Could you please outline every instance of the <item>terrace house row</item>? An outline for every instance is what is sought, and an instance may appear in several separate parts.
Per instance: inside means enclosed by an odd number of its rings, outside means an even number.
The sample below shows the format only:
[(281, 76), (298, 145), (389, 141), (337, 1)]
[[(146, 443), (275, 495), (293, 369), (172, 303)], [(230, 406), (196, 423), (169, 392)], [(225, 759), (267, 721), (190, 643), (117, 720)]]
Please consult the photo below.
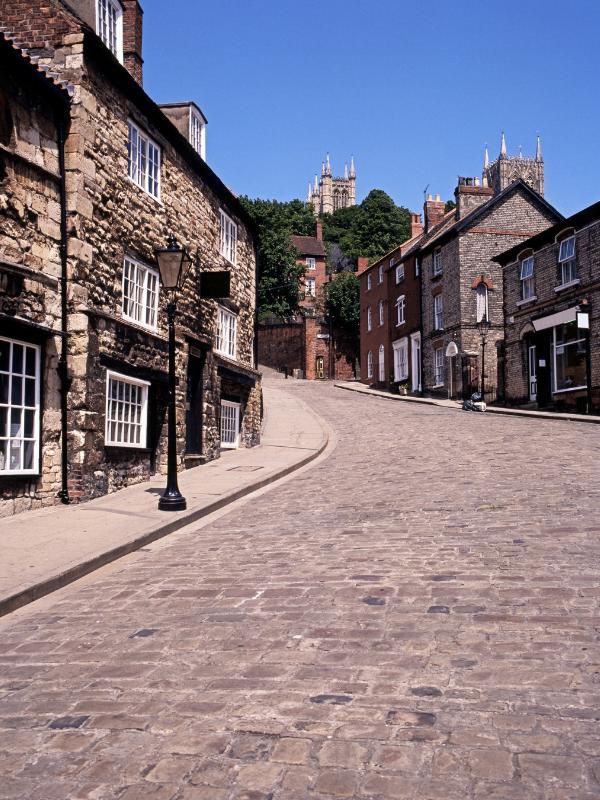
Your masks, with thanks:
[[(394, 269), (404, 267), (405, 275), (414, 263), (413, 273), (419, 282), (419, 291), (412, 294), (413, 308), (403, 311), (419, 329), (420, 337), (411, 337), (411, 353), (418, 348), (420, 356), (419, 381), (411, 377), (407, 389), (440, 396), (467, 397), (481, 385), (481, 341), (477, 323), (483, 320), (490, 324), (486, 335), (485, 368), (486, 399), (490, 401), (502, 392), (504, 323), (502, 269), (493, 259), (496, 255), (563, 218), (543, 197), (543, 163), (539, 141), (535, 158), (508, 157), (503, 135), (499, 158), (491, 164), (486, 153), (482, 178), (459, 178), (455, 194), (455, 207), (447, 212), (439, 196), (429, 196), (424, 205), (424, 232), (414, 240), (404, 245)], [(397, 376), (377, 367), (370, 369), (368, 351), (361, 343), (361, 352), (367, 357), (361, 361), (361, 380), (386, 389)], [(376, 308), (367, 298), (367, 287), (363, 278), (361, 282), (361, 337), (381, 305), (391, 307), (391, 293), (387, 287)], [(384, 363), (393, 364), (397, 329), (390, 326), (392, 333), (379, 343)], [(411, 355), (409, 361), (414, 377), (417, 372)], [(399, 358), (405, 363), (403, 349)]]
[[(193, 467), (218, 456), (222, 447), (252, 446), (260, 440), (260, 377), (255, 368), (255, 249), (251, 224), (242, 206), (205, 162), (205, 118), (194, 102), (159, 107), (142, 88), (142, 10), (137, 0), (4, 0), (0, 20), (0, 302), (0, 514), (57, 502), (93, 498), (165, 470), (166, 454), (167, 350), (165, 299), (159, 280), (154, 253), (172, 233), (194, 259), (178, 299), (177, 338), (178, 468)], [(231, 295), (218, 301), (201, 297), (201, 274), (215, 270), (230, 271)]]

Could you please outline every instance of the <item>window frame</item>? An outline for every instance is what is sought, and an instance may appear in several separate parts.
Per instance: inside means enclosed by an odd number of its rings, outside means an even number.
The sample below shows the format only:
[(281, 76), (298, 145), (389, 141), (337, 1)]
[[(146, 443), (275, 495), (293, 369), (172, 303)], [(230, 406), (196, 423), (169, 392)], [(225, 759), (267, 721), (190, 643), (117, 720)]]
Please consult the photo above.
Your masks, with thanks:
[(205, 161), (205, 123), (200, 114), (191, 107), (190, 106), (189, 123), (189, 139), (190, 143), (194, 149), (200, 156)]
[[(519, 276), (521, 289), (520, 294), (521, 300), (529, 300), (535, 298), (535, 282), (534, 278), (535, 260), (535, 256), (531, 255), (521, 259), (520, 264)], [(525, 275), (526, 266), (530, 266), (530, 270)]]
[[(221, 355), (233, 360), (236, 360), (237, 350), (237, 323), (238, 319), (237, 315), (229, 309), (219, 304), (217, 307), (217, 330), (215, 338), (215, 351)], [(227, 319), (232, 320), (232, 325), (227, 324), (224, 330), (221, 322)], [(222, 346), (224, 342), (228, 347)]]
[(405, 324), (406, 320), (406, 295), (400, 295), (397, 299), (395, 303), (396, 310), (397, 314), (397, 318), (396, 325), (399, 326)]
[(443, 316), (443, 296), (441, 292), (434, 296), (433, 311), (434, 317), (433, 324), (434, 330), (440, 331), (444, 329), (443, 326), (444, 321)]
[[(143, 450), (148, 449), (148, 403), (150, 382), (111, 370), (107, 370), (105, 385), (105, 415), (104, 438), (104, 447), (110, 447)], [(115, 381), (142, 389), (142, 399), (140, 415), (140, 442), (125, 442), (113, 440), (110, 435), (110, 422), (119, 422), (118, 418), (114, 420), (110, 417), (110, 391), (111, 381)]]
[(384, 303), (382, 299), (381, 298), (378, 302), (378, 318), (379, 322), (378, 323), (380, 327), (384, 325), (385, 323), (385, 318)]
[(367, 378), (372, 378), (373, 376), (373, 354), (371, 350), (369, 350), (367, 354)]
[(372, 331), (372, 313), (371, 306), (368, 306), (367, 311), (367, 331), (370, 332)]
[[(575, 232), (559, 240), (559, 248), (558, 259), (560, 287), (570, 286), (574, 284), (579, 280), (576, 259), (576, 237)], [(572, 252), (563, 255), (563, 246), (572, 243)]]
[(308, 270), (316, 270), (316, 258), (314, 257), (306, 257), (305, 259), (305, 263)]
[(385, 382), (385, 348), (383, 344), (380, 344), (378, 352), (379, 356), (378, 361), (378, 382)]
[(405, 267), (403, 263), (396, 266), (395, 275), (395, 281), (397, 285), (404, 281), (405, 277)]
[[(393, 343), (394, 359), (394, 381), (399, 382), (408, 380), (409, 376), (408, 354), (408, 337), (405, 337)], [(400, 358), (401, 354), (404, 354), (404, 358)], [(404, 365), (404, 371), (400, 368)]]
[[(487, 285), (482, 280), (477, 286), (475, 290), (476, 310), (475, 318), (477, 323), (484, 320), (489, 322), (489, 290)], [(480, 298), (483, 298), (483, 307), (481, 315), (480, 314)], [(443, 307), (442, 309), (442, 316), (443, 314)]]
[(220, 228), (219, 253), (231, 264), (235, 266), (237, 262), (238, 230), (238, 225), (223, 209), (219, 209), (220, 217)]
[[(581, 345), (586, 343), (586, 338), (585, 334), (579, 336), (579, 338), (557, 344), (557, 328), (563, 326), (554, 326), (552, 329), (552, 341), (551, 345), (552, 355), (552, 394), (560, 394), (573, 391), (581, 391), (587, 389), (587, 383), (577, 385), (564, 388), (558, 388), (557, 353), (557, 348), (562, 347), (561, 356), (567, 347)], [(585, 351), (582, 355), (586, 364), (586, 381), (587, 379), (587, 365), (586, 360)]]
[[(147, 329), (155, 331), (158, 330), (158, 316), (160, 297), (160, 274), (157, 270), (129, 255), (125, 255), (123, 262), (122, 277), (122, 300), (121, 309), (123, 318), (128, 320)], [(125, 307), (126, 296), (125, 289), (125, 283), (126, 263), (135, 268), (136, 274), (139, 270), (143, 270), (145, 274), (142, 292), (143, 290), (144, 302), (147, 298), (148, 292), (148, 277), (151, 275), (155, 280), (156, 289), (154, 292), (155, 298), (153, 308), (147, 305), (141, 303), (133, 298), (129, 298), (131, 303), (135, 304), (144, 310), (146, 316), (149, 309), (154, 318), (154, 323), (149, 323), (138, 319), (134, 316), (126, 312)], [(132, 283), (131, 278), (128, 278), (129, 283)]]
[[(8, 377), (6, 402), (1, 403), (0, 408), (6, 409), (6, 427), (3, 435), (0, 429), (1, 440), (6, 442), (5, 467), (10, 463), (10, 442), (19, 440), (20, 444), (19, 452), (21, 465), (23, 461), (26, 442), (34, 442), (32, 461), (32, 467), (28, 469), (0, 469), (0, 478), (7, 477), (39, 476), (41, 472), (40, 467), (41, 441), (41, 419), (42, 415), (41, 402), (41, 370), (42, 350), (41, 345), (5, 336), (0, 336), (0, 341), (9, 343), (9, 359), (8, 370), (3, 370), (2, 374)], [(17, 373), (13, 371), (14, 348), (15, 344), (23, 348), (21, 373)], [(20, 403), (13, 403), (13, 381), (16, 376), (22, 381)], [(27, 366), (27, 348), (31, 348), (35, 353), (34, 375), (30, 375), (26, 372)], [(33, 405), (26, 402), (27, 379), (34, 378), (34, 401)], [(32, 436), (25, 437), (26, 413), (33, 411)], [(13, 423), (12, 409), (20, 409), (20, 423)], [(15, 436), (10, 435), (14, 424), (18, 425), (21, 435)]]
[(312, 277), (305, 277), (305, 297), (311, 297), (316, 298), (316, 278)]
[[(444, 386), (444, 347), (442, 346), (434, 348), (434, 388), (438, 388)], [(438, 354), (442, 355), (438, 362)]]
[[(241, 435), (241, 403), (220, 398), (220, 405), (219, 429), (220, 447), (222, 449), (238, 449)], [(234, 442), (225, 442), (222, 437), (223, 431), (223, 407), (234, 409), (235, 415), (236, 438)]]
[(384, 280), (384, 266), (383, 264), (378, 267), (378, 285), (383, 284)]
[[(124, 60), (123, 51), (123, 9), (120, 3), (115, 0), (95, 0), (95, 30), (97, 35), (107, 48), (117, 59), (122, 64)], [(108, 42), (101, 33), (100, 6), (104, 4), (107, 9), (112, 8), (115, 12), (116, 16), (115, 23), (115, 49), (112, 48), (110, 42), (110, 34), (108, 34), (109, 40)], [(107, 30), (108, 28), (108, 20), (107, 22)]]
[[(127, 172), (129, 180), (160, 204), (161, 197), (162, 149), (153, 138), (132, 119), (128, 119), (128, 139), (127, 148), (128, 156), (127, 160), (128, 166)], [(141, 167), (141, 157), (140, 142), (145, 142), (145, 147), (143, 155), (143, 173)], [(151, 148), (155, 151), (157, 158), (151, 162), (150, 157)], [(135, 161), (132, 153), (134, 146), (134, 138), (136, 154)], [(150, 163), (154, 168), (151, 175)], [(135, 132), (135, 137), (131, 134)]]
[(370, 291), (372, 288), (372, 275), (369, 273), (367, 276), (367, 289), (365, 290)]
[(443, 274), (442, 249), (443, 248), (439, 247), (434, 250), (433, 255), (433, 276), (435, 277), (439, 276)]

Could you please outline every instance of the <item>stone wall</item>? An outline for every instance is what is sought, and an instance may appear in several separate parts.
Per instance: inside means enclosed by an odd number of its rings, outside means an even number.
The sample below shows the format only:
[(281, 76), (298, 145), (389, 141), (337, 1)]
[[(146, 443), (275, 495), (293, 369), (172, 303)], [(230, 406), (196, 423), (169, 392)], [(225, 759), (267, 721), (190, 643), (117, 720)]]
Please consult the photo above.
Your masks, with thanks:
[[(35, 79), (25, 65), (16, 69), (12, 60), (8, 63), (9, 51), (1, 49), (0, 62), (0, 337), (36, 344), (41, 347), (41, 411), (40, 476), (0, 476), (0, 516), (54, 503), (60, 486), (60, 384), (57, 372), (58, 355), (60, 350), (61, 297), (60, 292), (60, 192), (56, 116), (64, 113), (65, 105), (43, 86), (45, 78)], [(16, 320), (26, 320), (35, 325), (22, 324)]]

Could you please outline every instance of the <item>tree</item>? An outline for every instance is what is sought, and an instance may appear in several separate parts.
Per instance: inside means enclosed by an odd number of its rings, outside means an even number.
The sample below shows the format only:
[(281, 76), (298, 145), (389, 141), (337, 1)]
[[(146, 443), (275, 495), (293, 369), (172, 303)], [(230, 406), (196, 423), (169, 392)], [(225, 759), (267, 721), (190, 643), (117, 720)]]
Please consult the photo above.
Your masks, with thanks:
[(241, 201), (255, 223), (258, 235), (257, 248), (258, 272), (258, 301), (259, 315), (262, 319), (271, 314), (285, 318), (293, 316), (298, 310), (300, 281), (305, 269), (297, 263), (297, 252), (289, 240), (292, 234), (313, 235), (315, 222), (312, 212), (302, 201), (281, 202), (273, 200), (250, 199), (242, 196)]
[(347, 271), (336, 274), (331, 281), (325, 285), (325, 305), (326, 311), (331, 317), (333, 325), (356, 337), (359, 333), (360, 310), (359, 303), (359, 281), (356, 273)]
[(325, 238), (328, 243), (338, 245), (345, 256), (355, 265), (359, 256), (366, 256), (374, 260), (408, 239), (410, 227), (410, 212), (406, 208), (397, 206), (389, 195), (379, 189), (373, 189), (360, 205), (338, 210), (323, 217)]
[(447, 200), (445, 204), (445, 208), (444, 209), (445, 213), (455, 209), (456, 207), (456, 203), (452, 200)]

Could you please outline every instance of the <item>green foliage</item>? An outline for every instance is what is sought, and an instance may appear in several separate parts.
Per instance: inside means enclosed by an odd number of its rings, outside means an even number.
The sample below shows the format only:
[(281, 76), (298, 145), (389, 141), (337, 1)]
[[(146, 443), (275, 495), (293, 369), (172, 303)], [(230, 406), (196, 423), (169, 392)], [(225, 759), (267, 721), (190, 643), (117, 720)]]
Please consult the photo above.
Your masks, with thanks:
[(359, 299), (359, 281), (357, 275), (353, 272), (346, 271), (338, 273), (325, 286), (325, 306), (327, 313), (331, 316), (335, 326), (343, 329), (353, 335), (358, 336), (360, 312)]
[(300, 279), (304, 271), (303, 267), (296, 263), (297, 252), (290, 243), (291, 234), (314, 235), (315, 220), (312, 211), (301, 201), (282, 202), (241, 197), (240, 200), (254, 221), (258, 232), (257, 252), (258, 264), (258, 300), (259, 314), (262, 319), (271, 314), (286, 318), (292, 316), (298, 310)]
[(455, 209), (456, 207), (456, 203), (452, 200), (447, 200), (445, 204), (445, 208), (444, 209), (445, 213)]
[(396, 206), (393, 200), (383, 190), (373, 189), (360, 205), (338, 210), (332, 214), (323, 215), (325, 240), (330, 244), (337, 244), (343, 253), (355, 266), (359, 256), (366, 256), (373, 261), (404, 241), (408, 239), (410, 227), (410, 213), (407, 208)]

